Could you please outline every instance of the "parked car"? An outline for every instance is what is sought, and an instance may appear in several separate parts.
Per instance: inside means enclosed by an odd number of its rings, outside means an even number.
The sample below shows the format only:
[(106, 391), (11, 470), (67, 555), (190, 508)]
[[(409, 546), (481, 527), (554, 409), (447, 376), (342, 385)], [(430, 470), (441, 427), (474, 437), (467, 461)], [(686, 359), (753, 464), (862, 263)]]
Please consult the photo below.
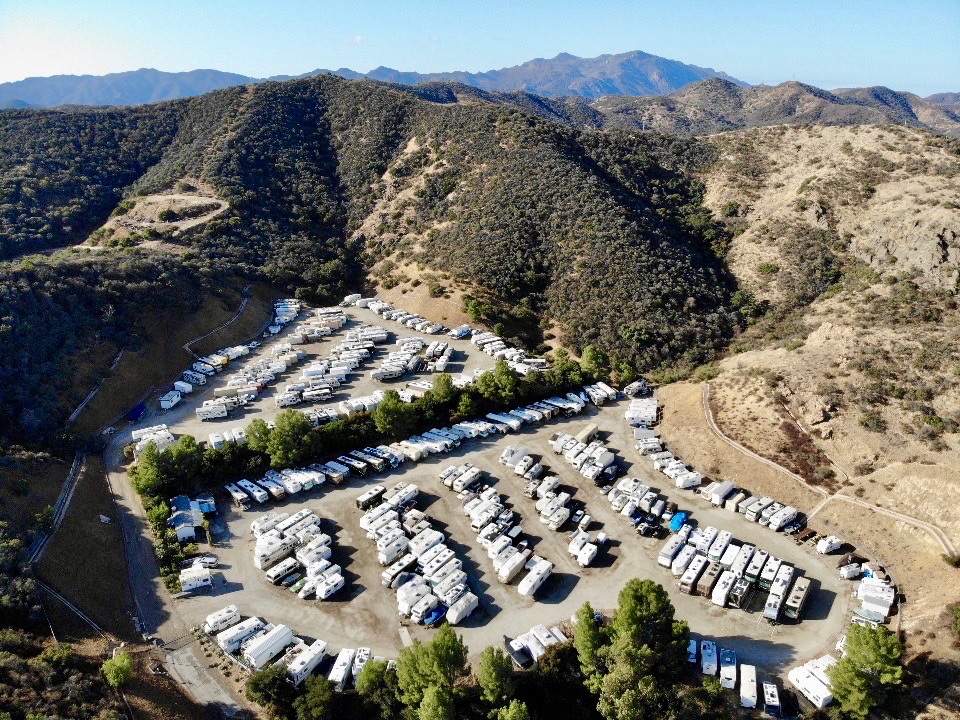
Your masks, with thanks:
[(794, 535), (805, 529), (807, 524), (806, 517), (799, 513), (796, 518), (785, 526), (784, 525), (783, 531), (787, 534)]
[(636, 529), (639, 534), (644, 537), (650, 537), (654, 536), (655, 532), (654, 527), (650, 525), (645, 522), (641, 522), (637, 524)]
[(206, 554), (193, 558), (193, 565), (195, 566), (207, 568), (215, 568), (219, 566), (219, 560), (218, 556), (211, 554)]

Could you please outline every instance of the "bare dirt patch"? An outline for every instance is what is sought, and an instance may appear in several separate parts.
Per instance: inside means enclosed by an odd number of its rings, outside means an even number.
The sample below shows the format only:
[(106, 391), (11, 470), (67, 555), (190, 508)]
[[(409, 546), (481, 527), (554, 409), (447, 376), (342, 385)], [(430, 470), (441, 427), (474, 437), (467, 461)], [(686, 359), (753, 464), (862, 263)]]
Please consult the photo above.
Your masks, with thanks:
[(711, 383), (710, 402), (715, 421), (724, 434), (765, 458), (770, 459), (802, 477), (809, 483), (822, 486), (832, 492), (837, 489), (834, 471), (829, 460), (774, 395), (772, 387), (776, 387), (777, 377), (769, 371), (764, 374), (742, 371), (725, 373)]
[(229, 204), (218, 197), (212, 187), (194, 179), (186, 179), (178, 185), (178, 189), (129, 199), (120, 203), (116, 212), (103, 226), (98, 236), (110, 238), (120, 238), (139, 234), (149, 229), (175, 237), (187, 230), (207, 222), (228, 209)]
[[(374, 291), (378, 297), (399, 307), (433, 321), (452, 327), (472, 321), (463, 308), (463, 296), (466, 291), (454, 286), (452, 280), (440, 277), (434, 272), (425, 270), (415, 262), (396, 263), (390, 276), (404, 278), (404, 282), (394, 285), (383, 278), (378, 278)], [(441, 286), (443, 290), (442, 295), (435, 296), (430, 288)]]
[(161, 720), (205, 720), (213, 716), (208, 710), (190, 700), (183, 692), (175, 681), (164, 671), (158, 673), (153, 671), (164, 658), (162, 652), (143, 647), (129, 649), (134, 662), (135, 674), (130, 683), (124, 687), (124, 692), (134, 712), (135, 716)]

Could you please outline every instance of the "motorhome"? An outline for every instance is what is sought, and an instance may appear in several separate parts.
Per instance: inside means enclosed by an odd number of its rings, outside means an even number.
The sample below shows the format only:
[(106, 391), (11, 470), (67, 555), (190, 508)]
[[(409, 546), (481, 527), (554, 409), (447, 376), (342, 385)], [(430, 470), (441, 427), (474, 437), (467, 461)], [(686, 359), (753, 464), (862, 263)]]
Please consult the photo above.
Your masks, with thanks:
[(784, 612), (785, 616), (791, 619), (799, 621), (805, 604), (810, 591), (810, 580), (806, 577), (799, 577), (787, 597), (784, 608)]
[(774, 580), (782, 564), (782, 560), (774, 556), (769, 556), (758, 579), (758, 586), (763, 590), (770, 590)]
[(715, 586), (712, 591), (711, 600), (713, 604), (721, 607), (725, 607), (735, 580), (735, 577), (731, 571), (725, 569), (720, 576)]
[(781, 707), (779, 699), (779, 693), (777, 685), (773, 682), (763, 682), (762, 686), (764, 702), (764, 709), (767, 714), (778, 717), (781, 713)]
[(794, 577), (795, 571), (794, 567), (786, 563), (782, 563), (778, 570), (769, 590), (771, 595), (775, 595), (783, 599), (787, 597), (789, 589)]
[(751, 583), (756, 583), (760, 576), (762, 570), (769, 556), (769, 552), (759, 549), (754, 552), (744, 573), (743, 577)]
[(204, 633), (211, 634), (219, 633), (225, 629), (234, 625), (240, 621), (240, 614), (236, 605), (229, 605), (207, 616), (203, 627)]
[(707, 558), (713, 562), (720, 562), (724, 554), (732, 539), (732, 532), (724, 530), (719, 533), (716, 538), (710, 546), (707, 552)]
[(262, 488), (247, 480), (243, 479), (237, 481), (236, 485), (254, 499), (257, 503), (261, 504), (267, 501), (269, 497), (268, 493)]
[(742, 577), (736, 577), (730, 592), (728, 600), (731, 607), (738, 608), (746, 608), (750, 600), (754, 590), (754, 585)]
[(727, 648), (722, 648), (719, 655), (720, 675), (720, 682), (722, 688), (729, 689), (735, 689), (737, 680), (737, 657), (734, 650)]
[(679, 586), (680, 591), (689, 594), (694, 594), (697, 589), (697, 582), (709, 563), (705, 556), (697, 554), (693, 557), (680, 579)]
[(231, 483), (224, 486), (236, 506), (244, 510), (248, 509), (250, 505), (250, 496), (245, 493), (235, 484)]
[(711, 562), (702, 575), (697, 585), (697, 593), (703, 596), (710, 596), (723, 570), (719, 563)]

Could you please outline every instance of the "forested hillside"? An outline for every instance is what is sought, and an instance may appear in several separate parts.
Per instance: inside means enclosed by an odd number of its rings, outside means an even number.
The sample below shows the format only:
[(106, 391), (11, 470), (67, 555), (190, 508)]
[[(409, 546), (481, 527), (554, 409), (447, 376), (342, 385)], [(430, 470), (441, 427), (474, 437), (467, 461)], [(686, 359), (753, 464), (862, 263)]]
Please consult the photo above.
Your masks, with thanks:
[[(119, 237), (111, 227), (92, 234), (95, 253), (14, 262), (4, 265), (3, 330), (12, 341), (4, 347), (10, 373), (28, 357), (53, 377), (36, 399), (30, 383), (4, 383), (6, 436), (16, 438), (56, 426), (57, 389), (72, 384), (66, 360), (107, 335), (132, 333), (132, 309), (150, 313), (172, 287), (183, 287), (183, 298), (196, 297), (206, 279), (235, 273), (265, 279), (311, 301), (328, 302), (364, 283), (365, 266), (397, 254), (443, 272), (482, 301), (491, 323), (504, 318), (535, 345), (550, 322), (575, 349), (593, 342), (617, 362), (644, 370), (666, 363), (697, 364), (730, 339), (739, 321), (729, 302), (735, 285), (723, 267), (724, 231), (701, 206), (702, 189), (689, 173), (713, 161), (712, 148), (699, 142), (576, 129), (529, 114), (508, 103), (431, 101), (427, 95), (374, 83), (327, 77), (223, 90), (197, 98), (130, 110), (9, 111), (0, 116), (0, 205), (4, 224), (0, 239), (7, 257), (76, 242), (115, 214), (128, 212), (139, 195), (183, 187), (187, 178), (197, 178), (232, 206), (214, 219), (177, 237), (149, 227), (142, 236)], [(27, 342), (45, 317), (59, 323), (56, 331), (35, 342)], [(153, 242), (138, 250), (129, 249), (146, 238)], [(388, 203), (392, 214), (379, 220)], [(177, 259), (160, 259), (173, 250)]]

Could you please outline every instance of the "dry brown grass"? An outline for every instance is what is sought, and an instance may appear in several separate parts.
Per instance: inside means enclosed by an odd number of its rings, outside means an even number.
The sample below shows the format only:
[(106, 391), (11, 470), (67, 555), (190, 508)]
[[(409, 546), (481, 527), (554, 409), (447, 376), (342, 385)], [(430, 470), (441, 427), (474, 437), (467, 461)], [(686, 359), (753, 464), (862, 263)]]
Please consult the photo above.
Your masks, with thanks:
[(804, 511), (809, 511), (820, 500), (820, 496), (779, 472), (747, 456), (724, 443), (712, 433), (707, 424), (701, 402), (702, 388), (698, 383), (675, 383), (659, 389), (657, 393), (664, 408), (663, 420), (659, 428), (662, 436), (676, 455), (705, 474), (713, 478), (733, 480), (756, 496), (769, 495)]
[[(69, 599), (104, 629), (122, 639), (131, 640), (137, 638), (131, 615), (133, 607), (130, 597), (122, 535), (113, 498), (105, 479), (101, 456), (90, 455), (81, 474), (68, 512), (62, 524), (49, 542), (36, 570), (38, 577)], [(99, 520), (101, 514), (113, 521), (107, 525)]]

